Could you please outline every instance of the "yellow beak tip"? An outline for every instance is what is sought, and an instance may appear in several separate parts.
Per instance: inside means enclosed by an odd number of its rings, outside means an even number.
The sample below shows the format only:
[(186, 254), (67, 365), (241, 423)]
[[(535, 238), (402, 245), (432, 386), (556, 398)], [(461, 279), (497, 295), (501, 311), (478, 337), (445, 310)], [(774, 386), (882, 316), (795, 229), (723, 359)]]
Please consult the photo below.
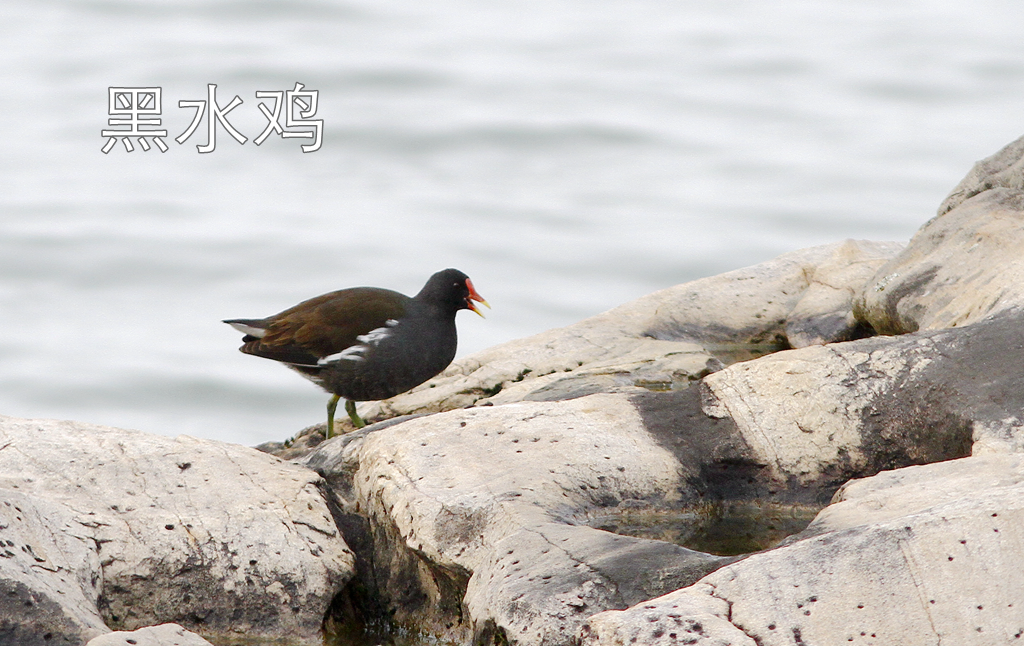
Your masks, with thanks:
[(467, 300), (468, 309), (478, 314), (481, 318), (486, 318), (482, 312), (475, 306), (474, 300), (484, 305), (489, 309), (491, 309), (491, 307), (487, 301), (482, 299), (477, 300), (475, 299), (472, 300), (468, 299)]

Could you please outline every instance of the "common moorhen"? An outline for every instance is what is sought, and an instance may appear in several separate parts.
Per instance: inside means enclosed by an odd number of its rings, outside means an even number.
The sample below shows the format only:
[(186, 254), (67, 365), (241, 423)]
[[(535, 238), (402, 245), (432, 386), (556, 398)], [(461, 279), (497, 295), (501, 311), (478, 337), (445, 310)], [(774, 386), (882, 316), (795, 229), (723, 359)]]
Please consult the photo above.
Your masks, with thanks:
[(456, 354), (457, 338), (455, 315), (460, 309), (469, 309), (482, 316), (473, 301), (489, 306), (477, 292), (469, 278), (457, 269), (447, 269), (434, 274), (416, 296), (411, 298), (391, 290), (369, 287), (350, 288), (318, 296), (264, 319), (233, 319), (223, 321), (244, 333), (242, 352), (282, 362), (334, 395), (328, 402), (327, 438), (332, 437), (335, 410), (340, 397), (346, 400), (345, 408), (357, 429), (366, 425), (355, 410), (355, 402), (385, 399), (406, 391), (437, 375), (449, 365)]

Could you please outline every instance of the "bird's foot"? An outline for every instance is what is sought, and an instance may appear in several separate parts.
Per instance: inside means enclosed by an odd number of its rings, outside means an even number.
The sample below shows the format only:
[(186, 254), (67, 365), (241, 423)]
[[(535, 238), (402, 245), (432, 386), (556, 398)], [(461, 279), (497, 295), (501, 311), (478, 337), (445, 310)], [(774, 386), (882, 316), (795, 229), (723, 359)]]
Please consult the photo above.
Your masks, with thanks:
[(366, 424), (360, 417), (356, 411), (355, 402), (350, 400), (346, 400), (345, 408), (352, 422), (356, 429), (363, 428)]

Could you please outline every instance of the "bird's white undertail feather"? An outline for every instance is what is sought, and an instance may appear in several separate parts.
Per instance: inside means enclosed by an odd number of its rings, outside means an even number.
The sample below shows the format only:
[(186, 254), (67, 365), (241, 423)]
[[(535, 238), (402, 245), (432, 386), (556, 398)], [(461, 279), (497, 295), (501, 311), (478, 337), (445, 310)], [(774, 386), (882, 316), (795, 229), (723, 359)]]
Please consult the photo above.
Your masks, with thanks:
[(258, 338), (263, 338), (267, 332), (267, 329), (253, 327), (244, 323), (236, 322), (229, 322), (230, 325), (237, 330), (245, 334)]

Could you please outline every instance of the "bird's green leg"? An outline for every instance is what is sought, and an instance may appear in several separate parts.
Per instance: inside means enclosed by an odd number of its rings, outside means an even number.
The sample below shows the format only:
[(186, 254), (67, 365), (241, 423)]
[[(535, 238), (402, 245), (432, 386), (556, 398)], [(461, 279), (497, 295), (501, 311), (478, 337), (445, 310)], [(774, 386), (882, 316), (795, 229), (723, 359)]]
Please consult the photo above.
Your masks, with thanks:
[(365, 427), (365, 422), (361, 419), (357, 413), (354, 401), (346, 400), (345, 408), (352, 422), (357, 429)]
[(328, 419), (325, 439), (329, 439), (333, 437), (333, 429), (334, 417), (337, 405), (340, 398), (338, 395), (333, 395), (327, 405)]

